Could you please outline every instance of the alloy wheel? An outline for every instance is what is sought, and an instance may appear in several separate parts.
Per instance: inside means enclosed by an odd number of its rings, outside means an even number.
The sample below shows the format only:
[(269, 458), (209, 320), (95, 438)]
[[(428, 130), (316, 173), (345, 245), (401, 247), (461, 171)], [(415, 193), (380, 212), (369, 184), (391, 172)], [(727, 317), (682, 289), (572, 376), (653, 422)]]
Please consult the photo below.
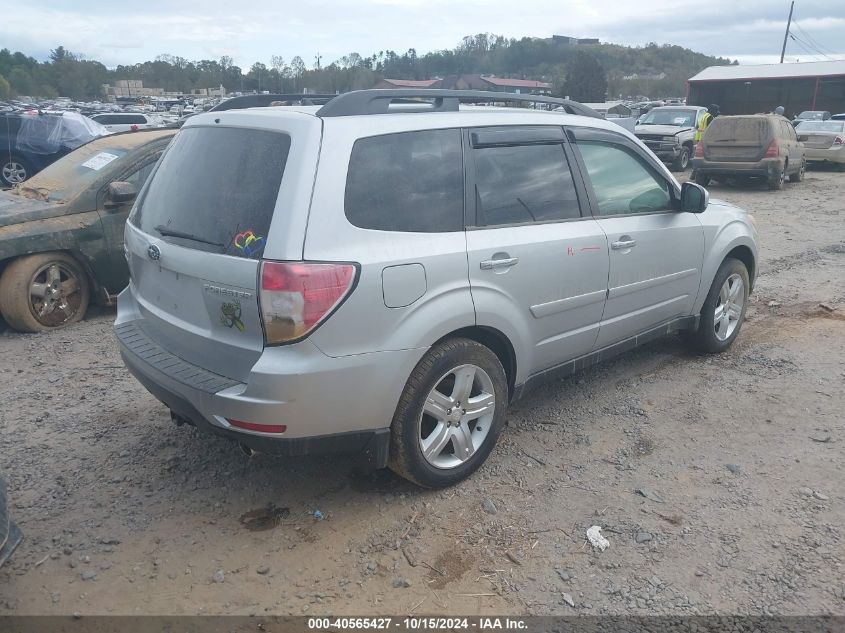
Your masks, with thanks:
[(492, 425), (496, 406), (493, 381), (484, 369), (472, 364), (464, 364), (450, 370), (439, 379), (427, 397), (419, 421), (419, 446), (426, 461), (436, 468), (448, 469), (458, 467), (472, 457), (485, 441)]
[(714, 326), (716, 337), (721, 341), (727, 340), (734, 332), (738, 326), (742, 315), (745, 301), (744, 281), (739, 274), (734, 273), (727, 278), (721, 287), (714, 315)]
[(56, 327), (72, 319), (79, 310), (82, 302), (82, 295), (79, 280), (75, 271), (61, 262), (50, 262), (37, 270), (30, 284), (30, 310), (37, 320), (43, 325), (49, 327)]
[(19, 184), (25, 181), (27, 177), (26, 168), (20, 163), (13, 161), (4, 164), (2, 168), (2, 176), (5, 181), (10, 184), (13, 185)]

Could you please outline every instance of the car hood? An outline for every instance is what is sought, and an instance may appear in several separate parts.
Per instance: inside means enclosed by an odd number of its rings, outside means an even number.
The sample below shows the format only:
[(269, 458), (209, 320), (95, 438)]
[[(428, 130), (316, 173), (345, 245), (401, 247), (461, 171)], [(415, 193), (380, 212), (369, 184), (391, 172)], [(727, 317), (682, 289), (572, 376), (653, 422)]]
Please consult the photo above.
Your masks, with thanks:
[(643, 134), (672, 136), (684, 131), (694, 129), (690, 127), (681, 127), (670, 125), (637, 125), (635, 128), (635, 134), (638, 135)]
[(36, 220), (46, 219), (64, 215), (68, 213), (68, 204), (50, 203), (32, 199), (6, 192), (0, 192), (0, 227)]

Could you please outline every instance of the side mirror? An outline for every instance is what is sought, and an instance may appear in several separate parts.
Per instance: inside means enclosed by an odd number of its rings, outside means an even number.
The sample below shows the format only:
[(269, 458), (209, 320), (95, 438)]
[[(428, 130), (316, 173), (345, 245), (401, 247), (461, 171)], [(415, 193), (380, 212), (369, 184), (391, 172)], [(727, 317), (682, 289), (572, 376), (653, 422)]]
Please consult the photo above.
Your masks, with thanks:
[(134, 184), (124, 181), (113, 181), (108, 186), (107, 195), (105, 204), (106, 208), (115, 208), (121, 206), (134, 200), (138, 194), (138, 190)]
[(697, 213), (701, 213), (707, 208), (709, 201), (709, 192), (702, 186), (692, 182), (686, 182), (682, 184), (680, 207), (682, 212)]

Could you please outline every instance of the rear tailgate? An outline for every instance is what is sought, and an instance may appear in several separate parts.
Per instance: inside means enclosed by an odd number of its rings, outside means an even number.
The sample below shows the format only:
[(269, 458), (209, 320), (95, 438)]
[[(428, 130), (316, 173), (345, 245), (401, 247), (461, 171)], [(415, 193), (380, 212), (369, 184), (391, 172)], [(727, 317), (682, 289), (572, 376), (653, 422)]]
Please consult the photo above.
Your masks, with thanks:
[(768, 147), (771, 135), (768, 120), (762, 117), (717, 117), (707, 129), (703, 138), (704, 154), (706, 160), (717, 162), (725, 161), (750, 162), (756, 162), (762, 159)]
[[(245, 381), (264, 348), (264, 336), (259, 311), (257, 285), (261, 257), (300, 260), (308, 205), (319, 146), (320, 122), (316, 123), (316, 138), (283, 129), (284, 115), (270, 116), (234, 111), (199, 117), (216, 124), (186, 126), (176, 135), (134, 208), (126, 227), (125, 242), (130, 265), (132, 290), (142, 318), (138, 324), (154, 341), (176, 356), (209, 371), (239, 381)], [(291, 212), (305, 204), (301, 214)]]

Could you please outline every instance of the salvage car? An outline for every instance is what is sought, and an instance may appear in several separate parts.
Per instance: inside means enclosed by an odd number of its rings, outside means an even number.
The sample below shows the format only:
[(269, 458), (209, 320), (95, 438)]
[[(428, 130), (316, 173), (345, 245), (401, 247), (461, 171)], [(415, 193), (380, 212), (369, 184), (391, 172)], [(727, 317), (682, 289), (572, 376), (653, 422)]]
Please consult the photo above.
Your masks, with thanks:
[(165, 123), (159, 116), (137, 112), (127, 112), (111, 113), (91, 114), (91, 119), (103, 125), (111, 132), (120, 132), (135, 131), (143, 129), (158, 128), (163, 127)]
[(9, 191), (0, 192), (0, 313), (12, 328), (26, 332), (42, 331), (65, 326), (82, 318), (91, 300), (106, 304), (127, 284), (128, 270), (123, 250), (123, 227), (133, 201), (152, 170), (155, 163), (174, 134), (174, 130), (151, 130), (117, 134), (94, 140), (58, 160), (38, 174)]
[(795, 117), (792, 122), (793, 126), (796, 126), (803, 121), (825, 121), (831, 118), (831, 113), (828, 111), (804, 111)]
[(824, 121), (801, 121), (795, 129), (799, 139), (805, 146), (807, 162), (812, 163), (827, 163), (835, 165), (841, 170), (845, 170), (845, 120), (828, 120)]
[(59, 114), (28, 111), (29, 112), (0, 113), (0, 189), (13, 186), (24, 181), (74, 149), (93, 139), (111, 133), (105, 127), (75, 112), (67, 112)]
[(696, 146), (693, 162), (693, 168), (696, 183), (706, 187), (712, 179), (720, 180), (758, 178), (765, 179), (770, 189), (781, 190), (786, 180), (797, 183), (803, 180), (806, 168), (805, 147), (799, 140), (795, 130), (789, 121), (783, 116), (771, 114), (756, 115), (719, 116), (713, 120)]
[(654, 108), (639, 118), (634, 131), (637, 137), (665, 163), (669, 164), (671, 170), (681, 172), (686, 170), (694, 152), (696, 130), (707, 109), (703, 107), (689, 106), (665, 106)]
[(528, 108), (463, 107), (462, 100), (570, 105), (569, 101), (530, 95), (428, 89), (358, 91), (339, 95), (324, 105), (236, 109), (201, 114), (187, 120), (158, 164), (127, 221), (125, 239), (132, 281), (119, 296), (115, 331), (122, 356), (131, 373), (170, 410), (174, 420), (236, 440), (246, 449), (274, 453), (363, 452), (375, 467), (387, 466), (420, 486), (443, 487), (462, 480), (484, 463), (503, 428), (508, 404), (540, 383), (569, 374), (662, 335), (682, 330), (692, 346), (707, 353), (725, 351), (738, 336), (757, 271), (757, 234), (749, 214), (724, 202), (708, 201), (707, 190), (694, 183), (681, 184), (632, 133), (600, 118)]

